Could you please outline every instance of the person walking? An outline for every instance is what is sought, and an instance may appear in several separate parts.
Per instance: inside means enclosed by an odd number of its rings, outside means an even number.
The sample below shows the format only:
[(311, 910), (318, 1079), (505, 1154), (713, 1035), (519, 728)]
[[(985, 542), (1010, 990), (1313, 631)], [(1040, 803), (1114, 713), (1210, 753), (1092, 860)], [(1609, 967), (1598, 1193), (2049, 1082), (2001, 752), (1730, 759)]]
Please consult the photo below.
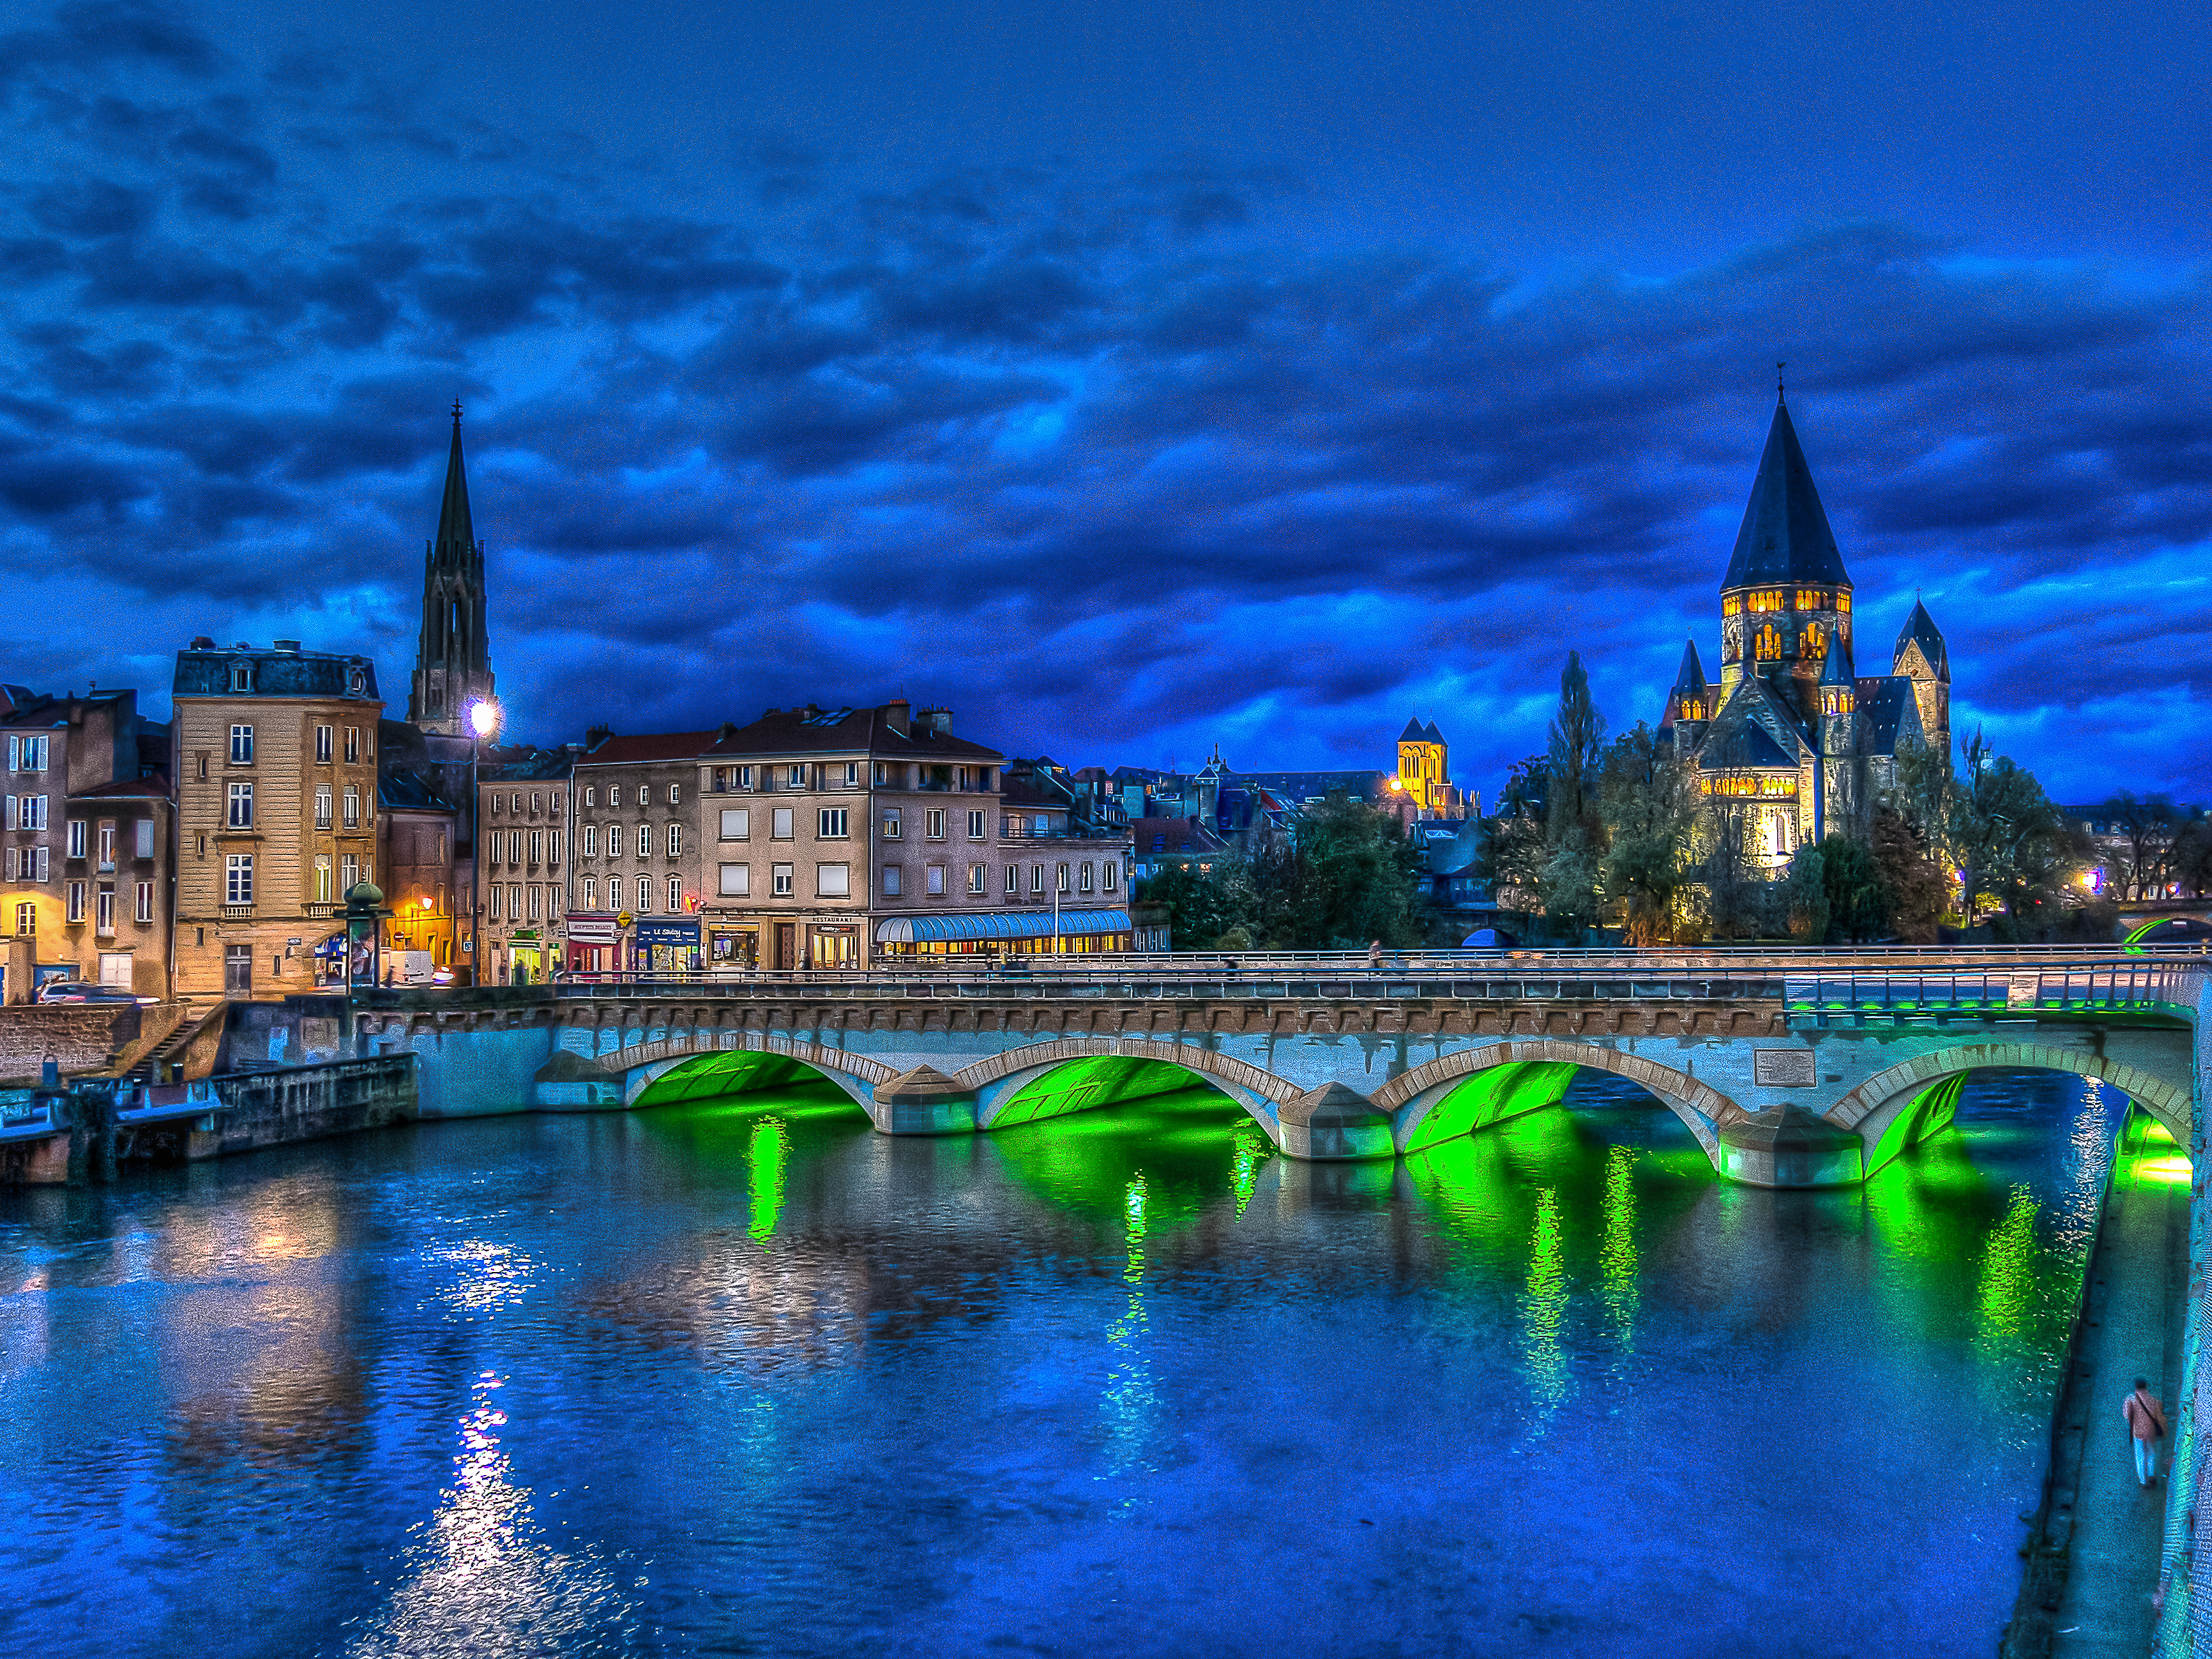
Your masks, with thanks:
[(1368, 951), (1368, 966), (1371, 971), (1379, 971), (1382, 965), (1382, 944), (1378, 939), (1371, 942)]
[(2123, 1415), (2130, 1431), (2139, 1486), (2147, 1486), (2155, 1479), (2159, 1443), (2167, 1431), (2160, 1401), (2149, 1394), (2147, 1378), (2136, 1377), (2131, 1392), (2123, 1405)]

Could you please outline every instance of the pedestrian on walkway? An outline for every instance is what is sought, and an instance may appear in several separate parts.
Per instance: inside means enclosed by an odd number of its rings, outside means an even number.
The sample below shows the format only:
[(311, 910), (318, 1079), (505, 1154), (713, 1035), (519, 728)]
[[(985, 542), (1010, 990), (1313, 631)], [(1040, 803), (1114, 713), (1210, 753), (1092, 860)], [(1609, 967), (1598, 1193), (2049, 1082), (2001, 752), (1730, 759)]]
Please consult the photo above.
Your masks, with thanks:
[(1371, 942), (1368, 951), (1368, 964), (1370, 971), (1379, 971), (1382, 966), (1382, 945), (1379, 939)]
[(2156, 1476), (2158, 1446), (2167, 1431), (2160, 1401), (2149, 1394), (2147, 1378), (2136, 1377), (2132, 1392), (2123, 1404), (2123, 1414), (2131, 1433), (2138, 1484), (2147, 1487)]

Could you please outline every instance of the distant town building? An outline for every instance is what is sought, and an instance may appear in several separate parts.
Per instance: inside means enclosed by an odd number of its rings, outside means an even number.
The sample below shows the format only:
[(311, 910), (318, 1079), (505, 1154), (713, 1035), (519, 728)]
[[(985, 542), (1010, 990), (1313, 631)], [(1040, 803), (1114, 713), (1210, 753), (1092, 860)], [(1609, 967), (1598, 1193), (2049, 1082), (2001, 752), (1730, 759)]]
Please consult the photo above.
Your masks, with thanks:
[[(485, 750), (477, 766), (477, 818), (481, 827), (476, 877), (477, 910), (471, 956), (487, 983), (538, 983), (568, 960), (568, 927), (574, 827), (584, 823), (574, 804), (577, 749), (515, 745)], [(600, 948), (611, 946), (611, 927), (605, 940)], [(585, 890), (597, 894), (597, 880)]]
[[(699, 756), (717, 740), (715, 731), (623, 735), (594, 726), (573, 759), (574, 833), (568, 938), (568, 965), (580, 971), (693, 972), (704, 964), (702, 910), (706, 853), (702, 832)], [(487, 841), (497, 840), (499, 825), (486, 819)]]
[(1451, 783), (1449, 773), (1449, 750), (1445, 738), (1433, 720), (1424, 722), (1416, 718), (1409, 720), (1397, 743), (1397, 769), (1390, 793), (1408, 805), (1415, 819), (1452, 817), (1465, 811), (1460, 791)]
[(296, 641), (222, 647), (203, 636), (178, 653), (174, 675), (172, 762), (177, 798), (176, 993), (187, 999), (267, 998), (309, 992), (344, 971), (342, 957), (317, 947), (333, 936), (349, 889), (376, 876), (379, 827), (378, 723), (382, 708), (373, 661), (365, 656), (308, 652)]
[(1854, 592), (1784, 402), (1779, 398), (1722, 589), (1722, 674), (1717, 686), (1707, 681), (1693, 641), (1686, 647), (1660, 725), (1682, 754), (1694, 757), (1703, 793), (1741, 799), (1746, 814), (1747, 854), (1757, 861), (1777, 866), (1863, 805), (1864, 791), (1893, 781), (1899, 753), (1917, 744), (1948, 752), (1950, 672), (1945, 641), (1928, 611), (1917, 600), (1896, 641), (1888, 676), (1859, 676), (1854, 668)]

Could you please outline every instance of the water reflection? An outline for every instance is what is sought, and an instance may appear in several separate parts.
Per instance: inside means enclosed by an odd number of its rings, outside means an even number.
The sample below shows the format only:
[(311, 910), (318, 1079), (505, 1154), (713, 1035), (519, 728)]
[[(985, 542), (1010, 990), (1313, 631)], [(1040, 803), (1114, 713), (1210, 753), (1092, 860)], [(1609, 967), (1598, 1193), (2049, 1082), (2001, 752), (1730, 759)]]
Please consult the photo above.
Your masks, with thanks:
[(751, 1206), (748, 1233), (756, 1241), (765, 1244), (773, 1234), (782, 1207), (787, 1129), (781, 1119), (771, 1115), (760, 1121), (752, 1130), (749, 1152)]
[(1613, 1373), (1620, 1376), (1635, 1346), (1635, 1321), (1640, 1294), (1635, 1227), (1634, 1150), (1616, 1145), (1607, 1150), (1604, 1208), (1605, 1223), (1601, 1259), (1602, 1277), (1601, 1294), (1608, 1327), (1617, 1348)]
[[(1106, 1431), (1107, 1473), (1115, 1478), (1152, 1472), (1145, 1453), (1158, 1413), (1158, 1400), (1146, 1347), (1146, 1318), (1144, 1286), (1149, 1192), (1141, 1171), (1127, 1183), (1124, 1194), (1126, 1259), (1121, 1278), (1127, 1291), (1126, 1304), (1107, 1333), (1109, 1366), (1101, 1408)], [(1121, 1500), (1125, 1511), (1136, 1504), (1133, 1493)]]
[(1571, 1390), (1571, 1370), (1561, 1338), (1570, 1302), (1557, 1189), (1547, 1187), (1537, 1194), (1526, 1291), (1522, 1298), (1523, 1358), (1534, 1411), (1528, 1425), (1530, 1438), (1542, 1438)]
[(544, 1540), (528, 1492), (514, 1484), (499, 1438), (507, 1417), (491, 1402), (504, 1379), (487, 1370), (477, 1377), (468, 1413), (459, 1421), (461, 1451), (454, 1460), (454, 1475), (431, 1518), (416, 1528), (400, 1564), (403, 1576), (384, 1606), (347, 1645), (356, 1659), (434, 1659), (438, 1656), (574, 1655), (618, 1650), (633, 1632), (631, 1612), (606, 1565), (592, 1550), (564, 1554)]

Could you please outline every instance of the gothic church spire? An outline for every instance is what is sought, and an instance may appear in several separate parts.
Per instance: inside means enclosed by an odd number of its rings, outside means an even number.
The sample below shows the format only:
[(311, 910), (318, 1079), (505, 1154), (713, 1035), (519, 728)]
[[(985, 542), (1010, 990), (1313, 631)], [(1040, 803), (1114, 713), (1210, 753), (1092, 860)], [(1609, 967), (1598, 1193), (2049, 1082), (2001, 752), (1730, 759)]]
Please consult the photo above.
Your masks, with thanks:
[(461, 441), (461, 407), (457, 401), (446, 479), (436, 534), (426, 549), (422, 613), (416, 665), (410, 687), (408, 720), (426, 731), (465, 736), (468, 704), (493, 696), (494, 678), (489, 656), (483, 547), (474, 538)]

